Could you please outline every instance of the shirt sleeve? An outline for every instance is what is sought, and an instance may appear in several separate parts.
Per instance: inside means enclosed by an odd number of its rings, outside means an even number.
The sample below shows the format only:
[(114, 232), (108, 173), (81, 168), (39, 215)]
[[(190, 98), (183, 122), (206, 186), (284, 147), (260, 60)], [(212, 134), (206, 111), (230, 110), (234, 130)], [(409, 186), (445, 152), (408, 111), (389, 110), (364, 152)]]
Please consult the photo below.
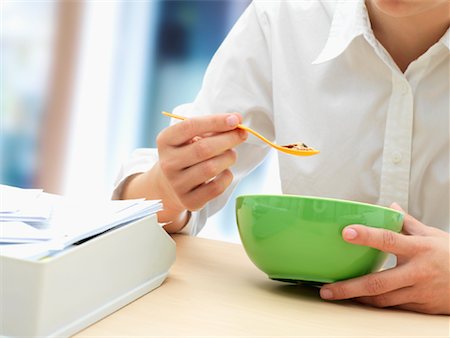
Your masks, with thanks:
[(158, 161), (158, 156), (157, 149), (144, 148), (140, 148), (135, 150), (127, 161), (123, 163), (114, 183), (114, 187), (112, 195), (112, 199), (119, 199), (121, 195), (125, 181), (131, 176), (136, 174), (145, 172), (151, 169), (154, 164)]
[[(175, 114), (193, 117), (221, 113), (229, 113), (238, 112), (242, 114), (244, 124), (258, 131), (270, 140), (274, 140), (274, 132), (272, 106), (272, 93), (270, 49), (270, 36), (265, 32), (266, 26), (263, 16), (258, 14), (256, 6), (253, 2), (245, 11), (226, 38), (215, 54), (208, 67), (204, 77), (201, 89), (193, 102), (179, 106), (174, 109)], [(221, 209), (226, 203), (239, 181), (257, 167), (263, 160), (269, 150), (268, 146), (250, 135), (248, 140), (236, 148), (237, 154), (237, 161), (231, 169), (234, 177), (232, 183), (223, 194), (212, 200), (200, 210), (192, 213), (188, 222), (181, 232), (193, 235), (198, 234), (206, 222), (207, 218)], [(149, 170), (157, 160), (157, 149), (137, 149), (129, 161), (124, 164), (117, 180), (114, 192), (115, 197), (119, 196), (123, 182), (131, 175)]]

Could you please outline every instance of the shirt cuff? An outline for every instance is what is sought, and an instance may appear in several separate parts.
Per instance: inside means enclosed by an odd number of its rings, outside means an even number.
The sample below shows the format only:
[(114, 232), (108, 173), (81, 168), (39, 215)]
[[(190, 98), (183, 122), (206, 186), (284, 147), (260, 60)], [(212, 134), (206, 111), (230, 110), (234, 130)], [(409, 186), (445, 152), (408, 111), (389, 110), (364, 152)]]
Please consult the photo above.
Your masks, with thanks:
[(194, 236), (197, 234), (196, 229), (197, 227), (198, 211), (192, 211), (194, 212), (190, 212), (190, 217), (187, 223), (178, 233), (185, 234), (192, 236)]
[(155, 149), (136, 149), (133, 153), (130, 159), (122, 165), (121, 169), (116, 179), (112, 194), (112, 199), (119, 199), (122, 193), (124, 185), (128, 178), (136, 174), (144, 173), (152, 168), (154, 164), (158, 161), (157, 150)]

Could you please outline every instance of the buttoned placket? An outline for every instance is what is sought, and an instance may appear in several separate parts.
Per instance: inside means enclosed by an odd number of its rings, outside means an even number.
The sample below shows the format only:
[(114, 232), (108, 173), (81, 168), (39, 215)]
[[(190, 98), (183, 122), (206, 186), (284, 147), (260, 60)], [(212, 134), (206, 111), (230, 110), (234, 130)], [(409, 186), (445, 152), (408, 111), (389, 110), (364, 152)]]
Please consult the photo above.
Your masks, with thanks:
[(371, 30), (367, 30), (364, 35), (369, 44), (373, 47), (376, 53), (381, 59), (391, 70), (392, 91), (386, 114), (386, 120), (380, 182), (380, 192), (378, 202), (379, 205), (388, 206), (395, 202), (399, 204), (405, 211), (408, 211), (409, 192), (412, 149), (413, 124), (414, 116), (414, 104), (413, 89), (408, 81), (407, 77), (403, 74), (389, 54), (377, 40)]
[(392, 90), (391, 99), (388, 108), (386, 119), (383, 156), (382, 161), (379, 203), (381, 205), (388, 206), (395, 201), (406, 211), (408, 210), (410, 175), (412, 148), (412, 140), (414, 109), (413, 92), (405, 76), (395, 69), (392, 69)]
[(392, 72), (392, 94), (387, 113), (385, 132), (383, 157), (381, 174), (379, 204), (387, 206), (394, 202), (399, 203), (406, 212), (408, 209), (412, 150), (414, 110), (414, 91), (423, 76), (428, 68), (431, 58), (437, 54), (442, 46), (434, 45), (426, 53), (409, 65), (408, 69), (403, 74), (384, 50), (386, 57), (390, 58), (389, 62)]
[[(348, 7), (343, 4), (339, 8), (343, 13), (337, 11), (332, 26), (329, 39), (324, 49), (319, 56), (313, 63), (321, 63), (339, 55), (357, 35), (362, 34), (378, 56), (392, 72), (392, 92), (386, 115), (386, 121), (380, 183), (380, 190), (378, 204), (388, 206), (394, 202), (400, 204), (404, 210), (408, 211), (410, 172), (411, 165), (414, 106), (413, 91), (406, 77), (400, 70), (384, 47), (378, 42), (373, 33), (367, 11), (362, 1), (354, 7)], [(354, 25), (350, 27), (345, 24), (348, 22), (341, 20), (345, 13), (348, 17), (351, 14), (356, 15)]]

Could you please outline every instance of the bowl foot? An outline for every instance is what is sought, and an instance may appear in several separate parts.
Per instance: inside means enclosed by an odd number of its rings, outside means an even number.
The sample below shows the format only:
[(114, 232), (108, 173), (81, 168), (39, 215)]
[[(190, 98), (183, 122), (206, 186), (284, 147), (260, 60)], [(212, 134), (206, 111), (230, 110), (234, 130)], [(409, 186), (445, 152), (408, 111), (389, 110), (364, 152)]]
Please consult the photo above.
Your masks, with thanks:
[(296, 284), (307, 286), (321, 287), (321, 286), (325, 284), (322, 282), (311, 281), (294, 279), (278, 278), (268, 277), (273, 280), (278, 281)]

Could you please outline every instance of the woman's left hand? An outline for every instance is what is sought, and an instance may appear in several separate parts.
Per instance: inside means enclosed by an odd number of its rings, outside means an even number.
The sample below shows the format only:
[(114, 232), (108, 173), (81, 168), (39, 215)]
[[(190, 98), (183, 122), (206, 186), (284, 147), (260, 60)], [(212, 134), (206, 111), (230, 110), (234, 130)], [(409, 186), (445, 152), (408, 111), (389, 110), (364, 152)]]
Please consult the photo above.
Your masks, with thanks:
[[(391, 231), (359, 225), (351, 225), (344, 228), (342, 234), (345, 241), (354, 244), (368, 246), (393, 254), (397, 256), (397, 267), (344, 281), (324, 285), (319, 293), (323, 299), (332, 300), (350, 299), (376, 307), (393, 307), (430, 314), (450, 314), (450, 237), (447, 232), (425, 225), (406, 213), (403, 228), (400, 234)], [(390, 208), (403, 211), (397, 204), (393, 204)]]

